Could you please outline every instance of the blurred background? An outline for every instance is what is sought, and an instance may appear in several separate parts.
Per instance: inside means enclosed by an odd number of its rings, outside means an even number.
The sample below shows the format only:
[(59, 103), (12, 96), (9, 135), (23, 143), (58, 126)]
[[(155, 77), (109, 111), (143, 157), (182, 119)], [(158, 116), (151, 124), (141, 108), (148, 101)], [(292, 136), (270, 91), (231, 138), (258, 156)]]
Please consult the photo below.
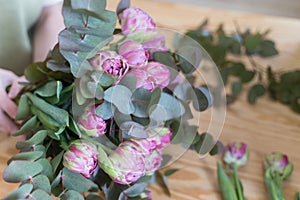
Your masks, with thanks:
[(286, 1), (280, 0), (183, 0), (154, 0), (157, 1), (163, 1), (170, 2), (183, 3), (197, 5), (207, 7), (223, 9), (229, 10), (233, 10), (249, 12), (256, 13), (273, 15), (278, 16), (291, 17), (296, 18), (300, 18), (300, 0), (284, 0)]

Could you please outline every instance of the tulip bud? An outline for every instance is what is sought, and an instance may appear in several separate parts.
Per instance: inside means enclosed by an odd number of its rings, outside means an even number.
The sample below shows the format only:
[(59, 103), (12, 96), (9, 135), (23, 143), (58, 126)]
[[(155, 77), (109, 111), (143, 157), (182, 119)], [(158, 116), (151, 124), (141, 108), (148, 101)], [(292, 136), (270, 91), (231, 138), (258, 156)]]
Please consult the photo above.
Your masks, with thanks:
[(107, 125), (105, 121), (99, 116), (95, 113), (95, 109), (96, 105), (92, 105), (88, 107), (80, 117), (78, 121), (78, 125), (81, 131), (82, 131), (86, 134), (93, 137), (98, 137), (104, 135), (106, 132), (106, 127)]
[(246, 165), (249, 156), (249, 152), (245, 143), (241, 143), (233, 142), (234, 143), (230, 143), (226, 146), (225, 153), (223, 159), (226, 164), (230, 165), (235, 164), (239, 167), (240, 166)]
[(152, 153), (146, 156), (145, 157), (145, 174), (149, 176), (150, 176), (161, 166), (162, 160), (162, 156), (160, 151), (158, 150), (154, 150)]
[(157, 34), (155, 35), (153, 36), (155, 37), (148, 39), (150, 40), (145, 41), (142, 43), (144, 48), (152, 53), (162, 51), (167, 51), (167, 49), (165, 45), (165, 37), (163, 35)]
[(152, 130), (148, 131), (149, 137), (147, 139), (155, 148), (153, 149), (161, 149), (169, 145), (171, 141), (172, 134), (172, 130), (170, 128), (162, 127), (158, 127)]
[(144, 49), (142, 44), (131, 40), (127, 40), (120, 45), (118, 49), (119, 54), (125, 59), (130, 67), (140, 67), (146, 65), (148, 61), (149, 55), (148, 51)]
[(95, 70), (107, 72), (105, 73), (112, 75), (119, 77), (119, 78), (123, 76), (128, 72), (129, 68), (128, 64), (127, 63), (124, 58), (113, 51), (100, 51), (90, 62), (90, 63), (94, 68)]
[(154, 21), (146, 12), (139, 8), (135, 7), (131, 7), (126, 9), (121, 13), (119, 15), (120, 22), (121, 24), (121, 28), (124, 35), (133, 39), (136, 41), (147, 40), (152, 37), (155, 33), (156, 25)]
[(96, 170), (98, 165), (97, 158), (98, 153), (97, 148), (95, 145), (89, 142), (82, 140), (76, 140), (70, 144), (69, 148), (65, 153), (63, 159), (63, 165), (70, 170), (77, 173), (80, 173), (87, 178), (89, 178), (92, 173)]
[(131, 141), (124, 141), (116, 148), (112, 154), (108, 156), (107, 163), (103, 162), (99, 159), (99, 164), (104, 171), (111, 177), (113, 181), (122, 184), (129, 184), (136, 181), (141, 177), (145, 175), (145, 161), (143, 153), (141, 148)]
[(293, 170), (293, 164), (288, 160), (288, 156), (281, 153), (280, 153), (273, 152), (267, 155), (264, 160), (264, 168), (265, 170), (270, 169), (271, 174), (273, 174), (278, 173), (282, 179), (283, 180), (290, 176)]
[(139, 88), (143, 88), (150, 91), (151, 92), (156, 88), (164, 88), (169, 85), (170, 77), (170, 72), (168, 68), (164, 65), (160, 63), (156, 62), (149, 62), (146, 66), (138, 68), (135, 68), (130, 71), (129, 74), (134, 74), (136, 77), (137, 82), (136, 87)]

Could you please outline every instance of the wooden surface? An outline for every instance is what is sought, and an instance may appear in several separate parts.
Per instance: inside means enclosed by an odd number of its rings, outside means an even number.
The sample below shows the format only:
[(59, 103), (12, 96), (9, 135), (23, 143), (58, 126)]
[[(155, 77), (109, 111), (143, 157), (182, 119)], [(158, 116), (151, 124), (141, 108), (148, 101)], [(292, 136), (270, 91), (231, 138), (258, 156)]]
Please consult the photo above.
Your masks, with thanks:
[[(284, 189), (287, 200), (293, 199), (294, 193), (300, 189), (300, 116), (292, 112), (288, 107), (272, 101), (267, 97), (263, 97), (254, 105), (249, 105), (245, 100), (244, 94), (237, 102), (227, 108), (227, 114), (225, 124), (220, 139), (225, 143), (232, 141), (242, 141), (248, 144), (251, 152), (248, 165), (240, 170), (240, 176), (244, 185), (245, 194), (248, 200), (263, 200), (268, 199), (263, 182), (262, 164), (261, 164), (264, 154), (273, 151), (278, 151), (287, 153), (294, 164), (294, 174), (284, 184)], [(262, 64), (269, 64), (278, 70), (286, 70), (300, 68), (300, 21), (294, 19), (274, 17), (252, 14), (232, 12), (173, 4), (165, 3), (160, 3), (143, 0), (135, 1), (131, 4), (141, 7), (151, 14), (159, 25), (183, 32), (188, 29), (196, 27), (204, 18), (210, 18), (210, 28), (213, 29), (220, 23), (224, 23), (227, 31), (234, 31), (234, 21), (238, 23), (241, 29), (250, 28), (253, 30), (261, 30), (272, 29), (270, 36), (275, 41), (280, 52), (280, 56), (259, 62)], [(194, 152), (187, 152), (170, 167), (182, 169), (170, 177), (169, 182), (172, 194), (171, 198), (167, 197), (157, 185), (151, 187), (154, 199), (201, 200), (208, 200), (221, 199), (217, 185), (216, 178), (216, 162), (221, 159), (218, 157), (208, 157), (200, 160)], [(17, 138), (12, 138), (2, 134), (0, 137), (0, 171), (2, 173), (6, 165), (6, 161), (17, 152), (14, 147)], [(6, 183), (1, 179), (0, 186), (0, 197), (15, 189), (16, 185)], [(109, 7), (114, 8), (117, 1), (113, 0), (109, 0)], [(208, 123), (210, 119), (203, 119), (202, 123)]]

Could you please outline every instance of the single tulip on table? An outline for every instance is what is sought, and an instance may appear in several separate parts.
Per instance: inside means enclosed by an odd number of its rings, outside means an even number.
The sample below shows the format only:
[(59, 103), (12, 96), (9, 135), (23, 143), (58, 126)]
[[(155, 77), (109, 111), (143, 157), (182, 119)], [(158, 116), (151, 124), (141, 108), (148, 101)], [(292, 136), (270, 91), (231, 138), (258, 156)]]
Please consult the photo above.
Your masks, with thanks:
[(241, 182), (238, 176), (238, 168), (242, 166), (246, 165), (247, 161), (248, 161), (249, 153), (247, 145), (244, 143), (232, 142), (234, 143), (229, 143), (226, 147), (223, 158), (226, 168), (230, 177), (228, 177), (221, 165), (219, 163), (217, 164), (218, 172), (218, 180), (219, 184), (222, 194), (224, 200), (246, 200), (246, 199), (243, 192), (243, 187)]
[(288, 156), (278, 152), (273, 152), (271, 153), (266, 155), (263, 163), (264, 167), (264, 178), (267, 189), (271, 199), (274, 200), (284, 200), (284, 194), (282, 188), (282, 182), (292, 174), (293, 168), (293, 164), (288, 160)]

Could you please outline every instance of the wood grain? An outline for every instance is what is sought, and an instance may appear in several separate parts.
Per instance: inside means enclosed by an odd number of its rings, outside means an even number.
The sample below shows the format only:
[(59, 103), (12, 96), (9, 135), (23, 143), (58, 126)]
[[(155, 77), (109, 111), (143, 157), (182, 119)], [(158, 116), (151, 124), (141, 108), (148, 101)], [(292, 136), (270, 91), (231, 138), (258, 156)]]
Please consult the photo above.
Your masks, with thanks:
[[(250, 157), (249, 164), (240, 170), (240, 176), (244, 185), (245, 194), (249, 200), (263, 200), (268, 199), (263, 182), (262, 161), (264, 154), (273, 151), (278, 151), (287, 153), (294, 164), (294, 174), (284, 183), (284, 189), (287, 200), (293, 199), (294, 193), (300, 190), (300, 115), (295, 114), (287, 107), (271, 100), (266, 96), (261, 99), (254, 105), (250, 105), (246, 102), (245, 93), (241, 98), (235, 103), (227, 108), (226, 120), (224, 126), (220, 139), (225, 143), (232, 141), (242, 141), (248, 144), (251, 152)], [(276, 57), (258, 61), (263, 65), (272, 65), (275, 70), (288, 70), (300, 67), (300, 21), (295, 19), (276, 17), (246, 13), (231, 12), (169, 3), (161, 3), (143, 0), (135, 1), (131, 4), (141, 7), (151, 14), (160, 26), (183, 32), (188, 29), (195, 28), (204, 18), (209, 18), (210, 22), (209, 28), (213, 29), (217, 27), (219, 23), (224, 23), (227, 31), (235, 31), (234, 21), (238, 24), (241, 29), (250, 28), (253, 30), (261, 30), (272, 29), (270, 36), (276, 42), (277, 46), (280, 51), (280, 55)], [(155, 185), (151, 186), (154, 199), (199, 200), (208, 200), (221, 199), (217, 185), (216, 178), (216, 162), (221, 160), (219, 157), (207, 157), (201, 160), (194, 152), (186, 152), (182, 157), (170, 166), (172, 168), (180, 168), (180, 171), (171, 176), (169, 181), (172, 197), (168, 197), (164, 194), (159, 186)], [(0, 171), (3, 172), (7, 161), (13, 154), (17, 153), (14, 147), (17, 139), (0, 134)], [(0, 182), (0, 197), (13, 190), (17, 185), (5, 183), (2, 179)], [(117, 0), (110, 0), (108, 6), (112, 9), (116, 7)], [(209, 117), (205, 118), (206, 112), (200, 123), (209, 123)]]

